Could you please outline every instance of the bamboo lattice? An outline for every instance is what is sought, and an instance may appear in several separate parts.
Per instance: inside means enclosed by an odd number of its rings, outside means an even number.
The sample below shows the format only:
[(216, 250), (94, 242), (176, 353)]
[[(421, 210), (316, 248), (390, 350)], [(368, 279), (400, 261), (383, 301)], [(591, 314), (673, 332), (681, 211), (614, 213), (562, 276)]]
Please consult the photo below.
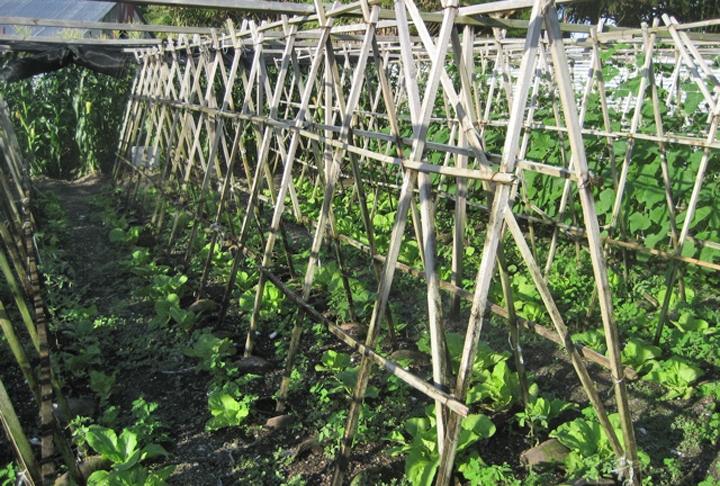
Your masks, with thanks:
[[(136, 52), (140, 63), (120, 144), (117, 171), (155, 185), (163, 196), (153, 219), (160, 229), (169, 199), (175, 200), (174, 231), (182, 214), (192, 214), (193, 231), (185, 247), (189, 256), (201, 231), (210, 231), (210, 254), (223, 239), (236, 246), (234, 271), (249, 254), (261, 271), (244, 351), (251, 354), (263, 304), (264, 286), (271, 282), (299, 306), (277, 405), (282, 410), (306, 317), (317, 320), (363, 356), (334, 479), (339, 484), (349, 455), (372, 364), (378, 364), (435, 400), (441, 458), (438, 485), (449, 482), (472, 366), (488, 309), (508, 319), (520, 374), (519, 325), (564, 345), (619, 459), (625, 460), (626, 478), (638, 484), (637, 455), (625, 379), (637, 376), (622, 365), (605, 255), (630, 251), (668, 258), (671, 270), (657, 334), (658, 340), (678, 274), (686, 263), (717, 270), (718, 235), (703, 239), (694, 229), (708, 216), (708, 205), (699, 203), (710, 162), (717, 149), (718, 82), (712, 66), (717, 38), (692, 34), (668, 16), (651, 27), (621, 31), (582, 26), (568, 39), (551, 2), (535, 2), (524, 40), (511, 39), (476, 15), (515, 8), (517, 1), (484, 5), (482, 13), (449, 1), (441, 14), (421, 14), (410, 0), (389, 12), (365, 1), (329, 10), (318, 4), (313, 16), (257, 25), (250, 21), (203, 38), (180, 34), (174, 42)], [(309, 301), (323, 243), (334, 240), (337, 262), (347, 277), (343, 255), (349, 246), (365, 251), (379, 284), (365, 342), (359, 342), (313, 308)], [(558, 242), (568, 240), (590, 256), (597, 285), (588, 313), (599, 310), (607, 342), (608, 358), (573, 342), (547, 284)], [(376, 347), (381, 334), (395, 338), (388, 303), (396, 269), (425, 279), (433, 369), (432, 386), (388, 359)], [(515, 245), (554, 325), (552, 330), (515, 316), (511, 286), (503, 285), (506, 309), (487, 300), (496, 274), (507, 284), (503, 245)], [(461, 300), (472, 302), (458, 377), (448, 367), (442, 300), (452, 301), (450, 313), (458, 315)], [(611, 373), (626, 448), (617, 439), (582, 356), (604, 365)], [(452, 222), (452, 262), (442, 261), (436, 249), (437, 218)], [(473, 284), (469, 285), (462, 257), (476, 243), (485, 249)], [(313, 242), (302, 245), (287, 236), (286, 221), (309, 225)], [(668, 120), (690, 102), (706, 124), (676, 124)], [(662, 174), (644, 174), (638, 146), (661, 160)], [(550, 253), (540, 258), (534, 244), (534, 231), (550, 229)], [(652, 192), (652, 212), (630, 213), (630, 201), (643, 199), (643, 191)], [(292, 255), (309, 250), (304, 275), (296, 275)], [(483, 242), (474, 241), (467, 227), (487, 226)], [(251, 231), (266, 235), (262, 246), (248, 248)], [(240, 227), (226, 226), (234, 207), (243, 216)], [(226, 287), (223, 317), (234, 289), (234, 272)], [(349, 192), (356, 211), (348, 211), (339, 200)], [(365, 230), (360, 242), (347, 230), (353, 225)], [(380, 194), (390, 196), (391, 208), (377, 207)], [(308, 185), (314, 188), (312, 201), (298, 199)], [(624, 73), (636, 81), (626, 88), (616, 80)], [(393, 227), (373, 223), (390, 217)], [(272, 213), (256, 211), (259, 205), (272, 207)], [(653, 224), (661, 233), (642, 234)], [(348, 278), (343, 281), (353, 310)], [(408, 262), (409, 247), (416, 249), (415, 259)], [(203, 285), (212, 264), (208, 256)], [(643, 188), (651, 179), (658, 190)]]
[[(250, 261), (259, 273), (244, 352), (251, 356), (258, 330), (269, 330), (261, 315), (266, 285), (273, 285), (298, 306), (278, 399), (278, 411), (286, 406), (291, 375), (308, 317), (363, 355), (333, 482), (341, 485), (373, 363), (435, 400), (440, 460), (437, 485), (450, 481), (475, 355), (490, 311), (508, 321), (517, 370), (523, 376), (520, 330), (525, 328), (564, 346), (629, 481), (639, 485), (637, 454), (626, 382), (637, 374), (623, 365), (608, 276), (627, 268), (629, 255), (667, 259), (670, 265), (656, 335), (659, 342), (673, 292), (687, 264), (717, 272), (720, 240), (706, 222), (716, 216), (707, 187), (715, 175), (720, 85), (713, 61), (720, 37), (690, 32), (711, 23), (680, 25), (669, 16), (635, 30), (560, 24), (553, 2), (511, 0), (463, 8), (448, 0), (442, 13), (420, 13), (412, 0), (398, 0), (391, 12), (368, 0), (332, 7), (318, 3), (307, 12), (272, 23), (245, 22), (215, 30), (182, 30), (166, 42), (135, 49), (138, 64), (119, 144), (115, 176), (134, 191), (153, 186), (158, 196), (152, 222), (158, 232), (170, 225), (168, 246), (181, 247), (187, 258), (208, 247), (199, 293), (203, 293), (212, 273), (214, 252), (232, 252), (233, 268), (224, 289), (221, 317), (228, 314), (239, 270)], [(389, 359), (380, 339), (395, 346), (395, 325), (389, 305), (397, 270), (425, 281), (433, 379), (432, 385)], [(351, 319), (359, 319), (346, 255), (360, 250), (378, 283), (365, 341), (358, 341), (312, 305), (315, 280), (328, 242), (342, 275)], [(569, 328), (549, 288), (560, 244), (575, 245), (578, 263), (590, 261), (596, 282), (595, 294), (588, 297), (588, 316), (598, 312), (607, 341), (608, 357), (571, 341)], [(505, 252), (510, 246), (523, 260), (511, 263), (525, 272), (542, 301), (552, 329), (516, 315)], [(585, 362), (587, 358), (610, 370), (624, 440), (617, 437)], [(457, 377), (449, 367), (446, 321), (464, 319), (465, 340)], [(487, 17), (507, 10), (532, 7), (529, 21), (512, 21)], [(550, 235), (549, 252), (541, 255), (535, 245), (535, 233)], [(483, 247), (479, 267), (468, 268), (464, 256)], [(500, 282), (503, 307), (491, 301), (491, 284)], [(310, 239), (293, 238), (293, 229), (300, 225), (310, 229)], [(522, 29), (525, 39), (509, 38), (503, 28)], [(449, 260), (436, 247), (449, 244), (453, 248)], [(190, 238), (181, 238), (181, 228), (190, 224)], [(659, 160), (660, 174), (646, 170)], [(608, 269), (610, 258), (621, 262), (618, 268)]]

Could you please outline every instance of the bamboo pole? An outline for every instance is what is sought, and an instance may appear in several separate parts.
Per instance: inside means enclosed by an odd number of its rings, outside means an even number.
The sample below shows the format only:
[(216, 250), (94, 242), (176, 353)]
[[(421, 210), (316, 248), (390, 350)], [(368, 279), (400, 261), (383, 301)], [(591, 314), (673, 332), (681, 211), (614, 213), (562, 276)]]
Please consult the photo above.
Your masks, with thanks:
[[(605, 262), (601, 246), (600, 233), (592, 190), (586, 182), (589, 176), (585, 154), (567, 62), (566, 53), (561, 41), (562, 37), (558, 24), (556, 8), (551, 4), (545, 14), (545, 19), (550, 45), (549, 45), (557, 75), (558, 86), (572, 151), (575, 171), (579, 178), (578, 189), (582, 206), (588, 241), (605, 333), (618, 409), (620, 416), (625, 448), (624, 455), (618, 456), (629, 471), (623, 471), (623, 476), (634, 484), (640, 484), (639, 467), (634, 431), (629, 406), (629, 402), (621, 358), (620, 341), (617, 325), (614, 319), (612, 301)], [(606, 427), (606, 435), (612, 435)]]
[(24, 478), (23, 484), (28, 484), (24, 481), (28, 481), (30, 485), (41, 485), (45, 476), (41, 471), (41, 467), (36, 458), (25, 435), (16, 413), (6, 389), (0, 379), (0, 418), (7, 437), (13, 448), (18, 462), (20, 466), (20, 471), (19, 475)]
[[(472, 369), (480, 335), (485, 320), (484, 313), (488, 298), (488, 294), (497, 256), (497, 251), (502, 231), (502, 215), (509, 210), (508, 203), (511, 187), (504, 185), (498, 185), (495, 190), (490, 219), (487, 226), (486, 240), (481, 262), (477, 274), (474, 297), (456, 384), (454, 394), (461, 400), (465, 399), (470, 383)], [(518, 81), (513, 99), (500, 172), (513, 172), (519, 143), (520, 131), (528, 94), (541, 31), (541, 2), (537, 0), (534, 5), (530, 17), (530, 22), (521, 63)], [(437, 474), (437, 484), (444, 485), (449, 484), (458, 443), (461, 420), (457, 415), (451, 414), (448, 421), (448, 428)]]
[(2, 302), (0, 302), (0, 325), (11, 349), (34, 398), (39, 405), (41, 402), (38, 385), (38, 380), (32, 366), (18, 337)]

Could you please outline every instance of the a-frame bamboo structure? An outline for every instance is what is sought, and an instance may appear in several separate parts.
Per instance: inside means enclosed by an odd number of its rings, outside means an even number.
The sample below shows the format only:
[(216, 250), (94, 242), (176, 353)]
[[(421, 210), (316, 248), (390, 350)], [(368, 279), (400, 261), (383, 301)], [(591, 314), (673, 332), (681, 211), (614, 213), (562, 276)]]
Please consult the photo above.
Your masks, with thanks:
[[(229, 26), (225, 35), (214, 33), (208, 42), (181, 36), (174, 44), (137, 53), (141, 62), (119, 151), (123, 156), (135, 145), (163, 156), (161, 185), (174, 181), (181, 207), (194, 207), (194, 227), (186, 250), (190, 252), (199, 225), (213, 228), (211, 244), (216, 245), (221, 231), (242, 249), (252, 230), (266, 234), (256, 262), (261, 270), (244, 353), (251, 354), (263, 304), (264, 285), (272, 283), (299, 305), (277, 407), (283, 409), (306, 316), (326, 324), (330, 331), (361, 354), (362, 360), (333, 484), (341, 484), (373, 363), (383, 367), (435, 400), (440, 462), (437, 484), (449, 483), (474, 360), (488, 308), (509, 319), (513, 347), (518, 351), (518, 323), (564, 345), (628, 481), (639, 483), (637, 455), (626, 383), (635, 373), (623, 367), (605, 256), (608, 247), (639, 249), (673, 259), (669, 288), (675, 284), (676, 262), (691, 262), (717, 270), (717, 264), (683, 254), (707, 165), (716, 148), (716, 97), (706, 89), (705, 80), (717, 81), (688, 34), (669, 17), (665, 31), (655, 26), (619, 34), (587, 28), (583, 40), (567, 43), (553, 2), (504, 2), (464, 8), (449, 0), (441, 14), (424, 14), (409, 0), (397, 1), (393, 12), (366, 1), (329, 8), (318, 3), (312, 18), (320, 27), (302, 31), (303, 19), (285, 17), (275, 24)], [(352, 296), (343, 262), (343, 244), (366, 250), (373, 258), (379, 285), (366, 340), (360, 343), (308, 305), (321, 249), (328, 236), (333, 241), (352, 310)], [(588, 250), (597, 286), (588, 313), (598, 306), (609, 352), (607, 358), (573, 342), (547, 285), (559, 233), (570, 234)], [(394, 326), (387, 306), (397, 268), (422, 277), (427, 283), (428, 329), (431, 341), (434, 385), (427, 384), (377, 352), (377, 343), (384, 327), (392, 340)], [(672, 250), (645, 248), (630, 238), (622, 216), (635, 139), (656, 143), (663, 162), (663, 178)], [(704, 142), (693, 136), (665, 135), (653, 66), (658, 38), (670, 38), (713, 114)], [(626, 130), (613, 127), (602, 70), (602, 42), (613, 42), (616, 34), (645, 57), (638, 93), (628, 93), (626, 106), (636, 105)], [(555, 327), (553, 331), (516, 317), (504, 263), (503, 242), (515, 245)], [(668, 143), (705, 147), (680, 232), (665, 154)], [(448, 367), (441, 288), (472, 303), (458, 377)], [(312, 224), (313, 236), (302, 284), (296, 291), (269, 269), (284, 267), (293, 275), (292, 246), (283, 227), (287, 204), (293, 220)], [(462, 288), (464, 237), (472, 204), (489, 212), (481, 263), (471, 292)], [(608, 186), (612, 185), (614, 198), (606, 226), (601, 226), (596, 206), (598, 176), (590, 171), (586, 153), (586, 138), (598, 139), (609, 153)], [(525, 41), (505, 40), (498, 27), (491, 42), (475, 34), (478, 27), (499, 25), (480, 15), (533, 5)], [(441, 196), (454, 200), (452, 282), (440, 280), (435, 218)], [(591, 359), (610, 369), (623, 435), (622, 443), (614, 431), (582, 357)], [(356, 224), (364, 227), (366, 244), (343, 233), (337, 218), (337, 193), (349, 187), (358, 206)], [(540, 207), (528, 194), (526, 172), (561, 181), (562, 195), (550, 208)], [(530, 160), (533, 130), (547, 130), (562, 141), (560, 165)], [(376, 201), (381, 192), (393, 195), (393, 222), (384, 254), (377, 252)], [(551, 253), (543, 263), (521, 226), (531, 231), (536, 224), (554, 226)], [(297, 184), (311, 183), (322, 195), (313, 220), (302, 213)], [(226, 228), (228, 201), (245, 191), (241, 227)], [(589, 56), (591, 69), (578, 95), (570, 60)], [(415, 271), (399, 259), (401, 248), (416, 241), (423, 272)], [(553, 122), (533, 120), (543, 91), (552, 97)], [(488, 301), (490, 286), (497, 273), (502, 279), (507, 310)], [(655, 132), (639, 132), (649, 88)], [(489, 152), (487, 133), (501, 129), (504, 139), (499, 156)], [(591, 127), (586, 120), (589, 98), (597, 96), (602, 117)], [(257, 206), (269, 197), (273, 215), (264, 223), (257, 220)], [(360, 16), (361, 23), (336, 25), (337, 17)], [(477, 79), (493, 63), (488, 90)], [(227, 285), (223, 316), (227, 309), (234, 283), (234, 272)], [(450, 133), (443, 141), (433, 137), (439, 123)], [(214, 218), (204, 213), (208, 196), (216, 206)], [(624, 154), (615, 152), (614, 140), (627, 140)], [(235, 269), (250, 252), (235, 251)], [(163, 202), (155, 213), (159, 228), (165, 211)], [(252, 132), (253, 147), (243, 140)], [(409, 216), (414, 230), (405, 230)], [(524, 361), (517, 351), (518, 370)], [(209, 256), (203, 278), (211, 264)]]
[[(719, 84), (709, 62), (719, 38), (685, 32), (700, 25), (679, 26), (672, 18), (634, 30), (561, 25), (553, 1), (510, 0), (467, 7), (448, 0), (440, 13), (421, 13), (412, 0), (396, 0), (394, 10), (383, 10), (377, 2), (364, 0), (345, 5), (304, 5), (298, 16), (258, 25), (252, 21), (202, 33), (189, 30), (160, 45), (135, 49), (138, 66), (120, 138), (115, 176), (134, 191), (149, 184), (159, 195), (152, 222), (157, 231), (170, 227), (168, 246), (180, 247), (187, 259), (197, 251), (197, 241), (209, 245), (199, 294), (209, 280), (215, 251), (233, 251), (233, 266), (225, 288), (221, 316), (228, 314), (238, 270), (250, 260), (259, 273), (252, 312), (248, 319), (245, 355), (252, 354), (257, 331), (269, 325), (261, 319), (266, 285), (273, 285), (297, 305), (277, 408), (286, 407), (291, 374), (308, 318), (318, 322), (362, 356), (333, 483), (341, 485), (374, 363), (434, 400), (440, 457), (436, 484), (450, 484), (462, 417), (470, 412), (466, 399), (478, 345), (490, 311), (507, 319), (518, 372), (522, 375), (521, 326), (563, 345), (617, 457), (618, 469), (627, 481), (639, 485), (638, 462), (626, 381), (636, 374), (623, 366), (606, 260), (610, 252), (631, 250), (666, 258), (671, 262), (655, 340), (660, 340), (672, 292), (686, 263), (717, 271), (718, 235), (699, 238), (693, 228), (710, 216), (703, 195), (708, 169), (718, 148)], [(427, 317), (432, 353), (432, 385), (390, 360), (379, 345), (381, 337), (394, 342), (394, 320), (388, 309), (397, 269), (426, 281)], [(571, 240), (580, 260), (588, 254), (596, 284), (595, 296), (588, 296), (588, 315), (598, 308), (608, 350), (607, 357), (572, 341), (567, 323), (551, 295), (549, 282), (558, 243)], [(357, 341), (310, 304), (316, 276), (329, 241), (339, 269), (352, 320), (358, 320), (346, 257), (351, 248), (365, 253), (378, 284), (365, 340)], [(552, 330), (517, 316), (505, 256), (511, 246), (521, 257), (520, 266), (539, 294)], [(622, 427), (622, 441), (615, 431), (585, 363), (586, 358), (608, 368)], [(444, 311), (468, 318), (458, 376), (449, 367)], [(606, 85), (619, 75), (604, 69), (625, 63), (638, 70), (636, 87), (610, 97)], [(688, 88), (700, 99), (692, 115), (708, 122), (671, 128), (665, 113), (689, 102)], [(638, 155), (640, 145), (660, 159), (661, 174), (643, 174)], [(451, 227), (451, 258), (443, 258), (436, 242), (440, 218)], [(521, 8), (532, 8), (529, 21), (510, 21), (487, 16)], [(550, 227), (550, 254), (539, 256), (533, 232)], [(463, 257), (473, 245), (484, 248), (478, 268), (468, 268)], [(310, 227), (310, 241), (294, 240), (287, 225)], [(491, 285), (496, 278), (501, 282), (503, 307), (491, 302)], [(654, 176), (657, 190), (638, 191), (637, 182)], [(506, 38), (502, 28), (524, 29), (525, 39)], [(669, 154), (684, 150), (690, 162), (683, 166)], [(655, 74), (670, 66), (670, 75), (658, 81)], [(544, 196), (538, 188), (556, 188), (552, 197)], [(469, 313), (462, 314), (460, 301), (470, 302)], [(181, 234), (189, 215), (190, 236)], [(295, 255), (307, 253), (301, 266)], [(585, 72), (577, 66), (589, 59)]]

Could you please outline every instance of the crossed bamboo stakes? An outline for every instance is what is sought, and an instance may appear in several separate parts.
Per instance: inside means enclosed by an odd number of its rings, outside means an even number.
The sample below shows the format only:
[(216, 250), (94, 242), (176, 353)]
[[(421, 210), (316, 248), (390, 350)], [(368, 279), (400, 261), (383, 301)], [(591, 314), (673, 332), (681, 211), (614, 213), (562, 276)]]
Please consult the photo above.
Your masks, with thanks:
[[(124, 157), (132, 146), (157, 147), (162, 160), (159, 188), (166, 198), (159, 201), (152, 221), (159, 229), (166, 216), (166, 202), (172, 199), (177, 208), (171, 238), (175, 240), (181, 212), (191, 212), (194, 218), (187, 257), (201, 226), (212, 228), (211, 251), (221, 238), (231, 238), (237, 249), (221, 312), (225, 316), (240, 263), (251, 254), (260, 272), (244, 353), (252, 353), (265, 284), (272, 283), (298, 305), (278, 401), (278, 411), (284, 408), (306, 315), (326, 325), (330, 332), (363, 355), (333, 480), (340, 485), (350, 452), (373, 363), (385, 368), (434, 400), (441, 461), (436, 483), (450, 483), (461, 419), (469, 413), (465, 403), (475, 355), (488, 309), (508, 317), (519, 372), (523, 362), (518, 350), (519, 327), (523, 325), (564, 345), (627, 479), (639, 485), (638, 463), (626, 382), (634, 373), (623, 368), (604, 253), (610, 244), (628, 244), (621, 216), (634, 138), (655, 141), (663, 150), (670, 143), (693, 144), (698, 140), (665, 135), (660, 122), (655, 136), (637, 132), (647, 89), (653, 100), (654, 117), (659, 120), (658, 95), (651, 68), (658, 24), (637, 31), (647, 62), (628, 133), (612, 132), (601, 67), (600, 46), (614, 35), (590, 29), (585, 44), (593, 66), (578, 107), (561, 27), (553, 2), (534, 2), (523, 46), (506, 42), (498, 29), (490, 42), (476, 37), (473, 16), (479, 11), (450, 2), (429, 20), (440, 24), (438, 36), (430, 36), (424, 16), (410, 0), (396, 2), (393, 15), (366, 1), (328, 10), (318, 4), (313, 19), (320, 27), (303, 32), (297, 18), (285, 18), (274, 24), (245, 23), (237, 30), (229, 23), (225, 34), (215, 32), (206, 40), (181, 36), (175, 44), (138, 52), (140, 62), (118, 152)], [(336, 259), (346, 274), (341, 241), (368, 252), (374, 264), (379, 286), (365, 342), (358, 342), (308, 305), (322, 244), (328, 236), (335, 242)], [(608, 358), (575, 344), (546, 284), (559, 235), (566, 231), (585, 238), (597, 284), (596, 299), (607, 342)], [(393, 322), (386, 308), (397, 268), (426, 280), (433, 381), (431, 386), (375, 351), (383, 325), (393, 337)], [(277, 244), (282, 243), (287, 267), (294, 272), (283, 220), (287, 211), (299, 222), (309, 222), (300, 207), (296, 183), (311, 176), (323, 199), (315, 222), (307, 269), (298, 293), (272, 271)], [(552, 332), (514, 316), (510, 286), (504, 285), (506, 310), (488, 302), (489, 287), (496, 274), (507, 284), (502, 245), (507, 232), (515, 244), (553, 322)], [(621, 240), (601, 236), (583, 137), (603, 138), (609, 146), (618, 135), (630, 140), (619, 167), (611, 150), (615, 200), (608, 228), (621, 234)], [(563, 168), (526, 159), (542, 75), (552, 90), (556, 130), (569, 146)], [(463, 237), (467, 223), (467, 206), (474, 204), (467, 186), (472, 180), (481, 185), (489, 215), (482, 258), (472, 294), (461, 289)], [(439, 279), (434, 222), (439, 187), (432, 180), (431, 173), (456, 184), (454, 231), (453, 282)], [(472, 305), (458, 377), (447, 368), (441, 288), (450, 292), (456, 310), (462, 298)], [(386, 255), (378, 255), (367, 194), (398, 191), (389, 181), (399, 170), (402, 178), (395, 201), (396, 214)], [(566, 179), (556, 219), (535, 209), (524, 188), (524, 170)], [(340, 234), (333, 210), (342, 177), (350, 177), (369, 245)], [(620, 443), (583, 361), (583, 355), (610, 369), (625, 447)], [(671, 18), (665, 18), (667, 29), (684, 64), (700, 87), (711, 76), (701, 55), (689, 48), (693, 41)], [(711, 108), (704, 154), (689, 206), (695, 207), (708, 161), (716, 148), (717, 96), (705, 88), (703, 95)], [(523, 219), (531, 232), (536, 224), (553, 224), (551, 257), (541, 265), (518, 220)], [(498, 157), (485, 152), (486, 131), (499, 127), (489, 114), (502, 101), (509, 107), (503, 151)], [(680, 229), (672, 212), (672, 251), (664, 253), (674, 264), (667, 286), (673, 288), (692, 219), (692, 208)], [(423, 260), (423, 272), (408, 268), (398, 260), (410, 218)], [(428, 139), (440, 103), (444, 105), (450, 140), (445, 145)], [(584, 127), (589, 95), (600, 92), (603, 128)], [(474, 76), (477, 56), (495, 67), (488, 92), (481, 92)], [(252, 255), (245, 243), (253, 229), (265, 235), (261, 255)], [(573, 214), (573, 228), (563, 223), (564, 211), (573, 211), (572, 198), (578, 198), (582, 214)], [(335, 25), (335, 19), (351, 12), (363, 18), (360, 24)], [(244, 208), (239, 229), (228, 223), (233, 204)], [(266, 229), (257, 218), (260, 203), (273, 206)], [(445, 154), (443, 165), (428, 163), (428, 153), (435, 151)], [(663, 175), (668, 207), (674, 207), (667, 170)], [(451, 56), (457, 72), (453, 79), (447, 71), (447, 57)], [(482, 12), (509, 8), (508, 2), (497, 2)], [(210, 215), (205, 200), (215, 196), (216, 212)], [(212, 261), (208, 256), (201, 282), (204, 286)], [(119, 161), (118, 176), (128, 168), (129, 160)], [(520, 61), (513, 83), (510, 62)], [(132, 170), (131, 175), (146, 184), (142, 171)], [(383, 175), (368, 181), (369, 167)], [(397, 32), (393, 42), (387, 41), (387, 29)], [(386, 133), (376, 129), (382, 121), (388, 125)]]

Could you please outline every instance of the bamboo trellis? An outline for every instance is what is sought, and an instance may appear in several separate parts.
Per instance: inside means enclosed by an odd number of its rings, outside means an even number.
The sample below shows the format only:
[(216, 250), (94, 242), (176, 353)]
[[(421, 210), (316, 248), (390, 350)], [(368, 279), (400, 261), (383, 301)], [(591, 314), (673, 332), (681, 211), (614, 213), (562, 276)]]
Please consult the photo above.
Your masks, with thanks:
[[(249, 258), (260, 272), (244, 352), (251, 355), (262, 320), (264, 287), (271, 283), (298, 306), (279, 394), (278, 411), (287, 405), (291, 375), (307, 317), (325, 325), (330, 332), (363, 356), (332, 483), (340, 485), (345, 471), (373, 363), (434, 399), (440, 456), (437, 484), (449, 484), (473, 365), (488, 310), (508, 320), (518, 373), (523, 374), (519, 327), (527, 328), (564, 346), (605, 431), (626, 479), (639, 485), (637, 455), (626, 383), (636, 372), (623, 367), (606, 261), (617, 250), (665, 258), (670, 264), (656, 335), (660, 340), (675, 285), (682, 287), (682, 271), (688, 264), (719, 271), (720, 238), (710, 230), (700, 231), (714, 215), (707, 194), (715, 176), (720, 85), (712, 64), (720, 37), (689, 32), (706, 24), (679, 25), (670, 16), (635, 30), (559, 24), (553, 1), (510, 0), (468, 7), (446, 0), (442, 13), (420, 13), (412, 0), (396, 0), (394, 10), (383, 10), (376, 1), (363, 0), (346, 5), (303, 5), (301, 15), (259, 25), (251, 21), (212, 30), (176, 29), (177, 38), (135, 50), (138, 66), (121, 133), (115, 176), (137, 192), (142, 185), (154, 185), (159, 195), (151, 223), (158, 230), (170, 226), (168, 245), (180, 246), (187, 259), (197, 251), (199, 241), (210, 245), (198, 292), (205, 292), (216, 252), (234, 249), (232, 270), (224, 288), (221, 318), (228, 314), (239, 270)], [(310, 304), (323, 248), (331, 241), (352, 319), (357, 320), (347, 257), (351, 247), (365, 253), (378, 283), (365, 341), (354, 339)], [(377, 344), (383, 334), (394, 344), (394, 320), (388, 309), (397, 269), (427, 282), (427, 315), (432, 354), (432, 385), (390, 360)], [(568, 240), (575, 246), (579, 262), (589, 254), (596, 283), (595, 296), (588, 296), (588, 315), (598, 308), (609, 352), (607, 357), (574, 342), (548, 287), (558, 245)], [(553, 330), (516, 316), (505, 256), (510, 246), (522, 257), (522, 266), (541, 298)], [(583, 359), (589, 359), (610, 370), (624, 440), (618, 439)], [(444, 311), (461, 317), (461, 301), (469, 302), (465, 341), (457, 377), (448, 366)], [(21, 234), (23, 221), (15, 203), (3, 208), (16, 228), (1, 228), (8, 255), (16, 251), (19, 263), (33, 252), (4, 235)], [(468, 283), (464, 254), (473, 246), (484, 246), (474, 282)], [(529, 22), (494, 19), (487, 15), (532, 6)], [(446, 262), (437, 248), (437, 233), (450, 224), (452, 254)], [(548, 227), (551, 249), (541, 260), (533, 234)], [(9, 176), (0, 182), (20, 184), (22, 164), (7, 157)], [(288, 225), (310, 227), (310, 243), (290, 238)], [(490, 302), (490, 285), (499, 278), (505, 308)], [(30, 268), (17, 264), (14, 270), (31, 296)], [(525, 39), (508, 38), (502, 28), (524, 29)], [(646, 174), (648, 155), (659, 163), (659, 174)], [(5, 188), (5, 194), (23, 195), (21, 185)], [(184, 240), (181, 229), (190, 215), (191, 232)], [(635, 83), (623, 84), (617, 79), (631, 75)], [(308, 252), (302, 266), (295, 255)], [(473, 234), (483, 225), (483, 239)]]
[[(25, 330), (19, 332), (6, 309), (5, 303), (0, 302), (0, 327), (28, 385), (39, 410), (40, 425), (41, 457), (38, 461), (23, 430), (4, 385), (0, 381), (0, 420), (12, 445), (19, 467), (18, 479), (30, 484), (47, 483), (55, 479), (55, 451), (60, 452), (74, 479), (81, 479), (71, 448), (53, 412), (54, 398), (63, 411), (67, 412), (67, 404), (63, 396), (50, 355), (50, 341), (46, 311), (41, 290), (34, 243), (34, 221), (30, 205), (30, 184), (28, 166), (23, 160), (4, 99), (0, 98), (0, 153), (3, 159), (0, 168), (0, 185), (2, 189), (0, 200), (0, 270), (13, 299), (12, 304), (18, 312)], [(33, 367), (19, 336), (22, 332), (27, 332), (39, 360), (39, 370)]]
[[(117, 174), (160, 174), (154, 183), (164, 197), (170, 187), (177, 200), (171, 239), (176, 238), (181, 213), (193, 213), (192, 233), (185, 247), (189, 257), (201, 226), (211, 231), (210, 251), (203, 274), (203, 286), (208, 278), (212, 253), (223, 237), (237, 247), (221, 313), (225, 317), (242, 260), (253, 257), (260, 272), (246, 343), (245, 355), (252, 354), (265, 288), (269, 281), (298, 305), (277, 408), (283, 410), (306, 316), (325, 324), (329, 331), (363, 355), (333, 482), (341, 484), (373, 362), (435, 400), (440, 462), (437, 484), (449, 484), (476, 350), (488, 309), (510, 320), (512, 345), (521, 371), (518, 323), (564, 346), (620, 462), (625, 478), (639, 485), (637, 454), (625, 380), (637, 376), (622, 365), (605, 255), (618, 248), (667, 258), (672, 263), (656, 337), (659, 339), (672, 291), (683, 264), (695, 264), (716, 271), (717, 235), (703, 239), (691, 235), (709, 164), (720, 145), (716, 135), (720, 91), (711, 59), (719, 38), (685, 31), (702, 25), (679, 26), (672, 18), (663, 18), (665, 25), (603, 32), (601, 27), (574, 26), (579, 35), (572, 39), (563, 36), (572, 26), (560, 25), (554, 3), (509, 1), (460, 8), (456, 1), (448, 0), (441, 14), (421, 14), (411, 0), (397, 0), (393, 12), (366, 1), (330, 8), (317, 3), (313, 16), (283, 17), (278, 23), (243, 22), (207, 38), (180, 36), (173, 42), (136, 52), (140, 62), (118, 151)], [(374, 266), (379, 286), (364, 343), (346, 334), (309, 304), (320, 253), (329, 236), (352, 310), (352, 293), (344, 260), (347, 245), (366, 251)], [(581, 247), (588, 251), (597, 285), (588, 312), (598, 305), (609, 351), (608, 358), (573, 342), (548, 286), (557, 244), (563, 234), (574, 241), (580, 259)], [(427, 281), (428, 329), (432, 348), (433, 385), (425, 382), (383, 356), (376, 348), (384, 323), (391, 341), (394, 325), (387, 308), (396, 270), (402, 270)], [(649, 228), (648, 215), (626, 214), (638, 194), (629, 180), (638, 143), (651, 144), (662, 168), (655, 221), (666, 233), (646, 242), (636, 228)], [(554, 325), (554, 331), (515, 316), (502, 245), (515, 245)], [(442, 288), (454, 299), (453, 312), (457, 314), (460, 300), (472, 302), (458, 377), (447, 367)], [(583, 359), (585, 356), (609, 369), (621, 419), (624, 448), (612, 427)], [(312, 226), (312, 238), (304, 276), (297, 287), (278, 275), (279, 267), (295, 278), (292, 254), (301, 244), (288, 238), (283, 217)], [(695, 132), (666, 129), (668, 111), (695, 89), (702, 97), (695, 114), (708, 122)], [(440, 201), (452, 200), (454, 211), (442, 215), (452, 221), (451, 282), (440, 279), (441, 260), (435, 247)], [(463, 288), (464, 256), (469, 225), (487, 224), (482, 259), (472, 288)], [(528, 29), (525, 40), (506, 39), (497, 25), (480, 16), (532, 5), (531, 21), (506, 25)], [(639, 72), (634, 93), (631, 88), (622, 96), (610, 96), (604, 68), (628, 64)], [(685, 150), (697, 163), (685, 165), (693, 181), (690, 195), (677, 190), (677, 161), (674, 169), (668, 159), (669, 150)], [(353, 224), (363, 228), (365, 242), (344, 231), (349, 223), (338, 219), (340, 195), (350, 191), (357, 207)], [(540, 225), (552, 228), (551, 251), (542, 263), (532, 237)], [(380, 194), (391, 195), (392, 230), (374, 225)], [(488, 301), (491, 282), (500, 274), (507, 309)], [(561, 156), (548, 158), (537, 132), (559, 140)], [(313, 185), (318, 202), (308, 218), (308, 203), (299, 199), (300, 185)], [(153, 221), (160, 230), (170, 197), (159, 199)], [(536, 185), (561, 187), (557, 197), (540, 200)], [(401, 249), (418, 245), (418, 263), (401, 261)], [(241, 207), (242, 225), (228, 227), (233, 207)], [(259, 221), (258, 205), (271, 203), (272, 217)], [(261, 232), (262, 244), (253, 250), (247, 246), (252, 231)], [(655, 75), (670, 66), (672, 89), (660, 89), (669, 80)], [(496, 25), (494, 38), (480, 37), (478, 28)], [(575, 62), (589, 59), (589, 72), (571, 68)], [(688, 241), (704, 248), (700, 255), (687, 251)], [(678, 217), (679, 196), (686, 206), (684, 218)], [(593, 142), (604, 155), (585, 152)], [(384, 240), (384, 253), (379, 252), (378, 238)], [(520, 224), (528, 224), (529, 242)], [(303, 28), (308, 20), (320, 27)]]

